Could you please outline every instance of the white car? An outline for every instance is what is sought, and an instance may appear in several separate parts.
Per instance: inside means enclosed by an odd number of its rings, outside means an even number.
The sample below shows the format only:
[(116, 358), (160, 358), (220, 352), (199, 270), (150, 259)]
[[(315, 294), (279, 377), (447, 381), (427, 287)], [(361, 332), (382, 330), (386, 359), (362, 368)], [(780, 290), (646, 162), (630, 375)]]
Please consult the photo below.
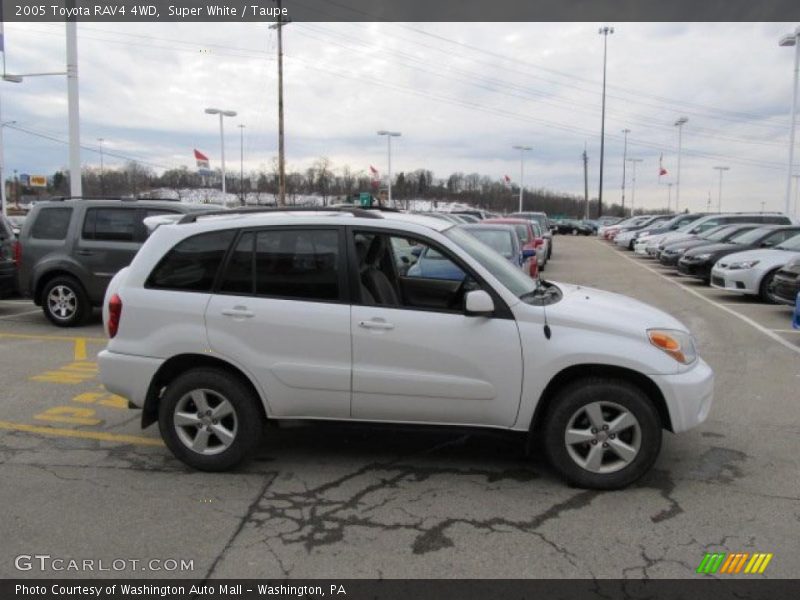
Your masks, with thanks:
[(799, 255), (800, 251), (800, 235), (792, 237), (771, 249), (759, 249), (729, 254), (718, 261), (711, 270), (711, 286), (720, 289), (740, 294), (751, 295), (758, 295), (763, 301), (771, 303), (779, 303), (772, 296), (770, 286), (775, 275), (781, 268)]
[[(103, 315), (109, 342), (98, 358), (102, 384), (142, 410), (142, 426), (158, 422), (164, 442), (176, 457), (195, 468), (211, 471), (227, 470), (243, 460), (259, 442), (265, 420), (315, 419), (487, 428), (538, 435), (555, 470), (573, 485), (612, 490), (632, 483), (651, 468), (660, 450), (663, 428), (678, 434), (702, 423), (708, 415), (713, 397), (713, 372), (697, 354), (692, 334), (674, 317), (635, 300), (599, 290), (534, 280), (460, 227), (425, 216), (349, 208), (338, 211), (227, 212), (219, 215), (187, 216), (176, 224), (160, 224), (128, 267), (116, 274), (108, 288)], [(413, 269), (413, 260), (424, 253), (426, 267)]]

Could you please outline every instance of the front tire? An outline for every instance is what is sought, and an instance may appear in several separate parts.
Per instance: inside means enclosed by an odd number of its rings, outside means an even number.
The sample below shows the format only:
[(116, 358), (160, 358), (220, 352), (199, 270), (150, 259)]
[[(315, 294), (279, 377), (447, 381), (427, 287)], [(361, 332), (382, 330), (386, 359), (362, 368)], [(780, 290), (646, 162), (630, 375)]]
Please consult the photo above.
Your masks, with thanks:
[(64, 327), (73, 327), (83, 324), (91, 314), (91, 307), (88, 296), (80, 283), (72, 277), (66, 276), (62, 276), (54, 278), (46, 284), (42, 292), (42, 308), (45, 315), (50, 322), (57, 326)]
[(764, 303), (775, 304), (781, 303), (773, 295), (770, 289), (774, 278), (778, 270), (777, 269), (766, 274), (762, 280), (759, 290), (759, 297)]
[(257, 404), (258, 400), (249, 388), (237, 378), (224, 370), (208, 368), (191, 370), (179, 376), (167, 387), (159, 406), (159, 429), (167, 446), (177, 458), (192, 468), (204, 471), (226, 471), (244, 461), (259, 443), (263, 427), (263, 417)]
[(654, 464), (661, 448), (662, 428), (657, 410), (643, 391), (627, 381), (595, 378), (589, 378), (571, 384), (559, 392), (545, 418), (544, 429), (545, 452), (551, 464), (563, 479), (577, 487), (600, 490), (622, 489), (641, 478)]

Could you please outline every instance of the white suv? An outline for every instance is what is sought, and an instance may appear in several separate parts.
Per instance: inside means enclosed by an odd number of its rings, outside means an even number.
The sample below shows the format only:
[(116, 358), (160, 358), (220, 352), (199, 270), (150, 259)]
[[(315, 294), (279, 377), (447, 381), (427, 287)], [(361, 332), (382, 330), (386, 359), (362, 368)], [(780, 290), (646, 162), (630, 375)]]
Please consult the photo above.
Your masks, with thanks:
[[(681, 433), (705, 420), (712, 402), (713, 372), (696, 354), (693, 336), (673, 317), (630, 298), (592, 289), (533, 280), (464, 230), (448, 222), (417, 215), (351, 209), (320, 212), (288, 211), (184, 217), (180, 223), (159, 226), (134, 259), (108, 286), (103, 318), (110, 341), (98, 358), (104, 386), (143, 409), (142, 426), (158, 421), (163, 439), (177, 457), (192, 467), (212, 471), (229, 469), (245, 458), (259, 441), (266, 419), (319, 419), (492, 428), (540, 435), (552, 466), (573, 485), (601, 489), (623, 488), (651, 468), (660, 450), (663, 429)], [(425, 263), (411, 270), (422, 255)]]

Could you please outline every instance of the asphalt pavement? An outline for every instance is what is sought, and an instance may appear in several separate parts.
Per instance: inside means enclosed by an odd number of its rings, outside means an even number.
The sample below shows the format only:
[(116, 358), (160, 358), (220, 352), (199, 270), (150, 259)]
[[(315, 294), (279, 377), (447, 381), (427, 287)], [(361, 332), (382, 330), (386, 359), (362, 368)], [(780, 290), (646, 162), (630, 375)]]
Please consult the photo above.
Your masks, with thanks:
[[(800, 520), (800, 334), (791, 331), (789, 307), (769, 306), (706, 288), (593, 238), (556, 236), (554, 256), (543, 276), (624, 293), (670, 312), (689, 326), (717, 377), (716, 400), (706, 424), (682, 435), (667, 434), (656, 468), (640, 483), (623, 491), (601, 493), (570, 488), (555, 477), (540, 457), (526, 457), (522, 442), (506, 436), (316, 424), (270, 430), (255, 459), (233, 474), (206, 474), (188, 470), (166, 451), (155, 427), (141, 431), (138, 412), (127, 409), (125, 400), (107, 393), (98, 381), (95, 358), (105, 341), (99, 319), (84, 327), (66, 330), (52, 327), (34, 306), (21, 300), (0, 301), (0, 539), (0, 577), (334, 577), (437, 578), (616, 577), (693, 578), (705, 552), (766, 552), (774, 555), (762, 578), (796, 577)], [(16, 570), (15, 557), (37, 554), (66, 559), (94, 560), (95, 571)], [(96, 571), (100, 559), (108, 567), (115, 559), (122, 570)], [(192, 565), (173, 569), (172, 560)]]

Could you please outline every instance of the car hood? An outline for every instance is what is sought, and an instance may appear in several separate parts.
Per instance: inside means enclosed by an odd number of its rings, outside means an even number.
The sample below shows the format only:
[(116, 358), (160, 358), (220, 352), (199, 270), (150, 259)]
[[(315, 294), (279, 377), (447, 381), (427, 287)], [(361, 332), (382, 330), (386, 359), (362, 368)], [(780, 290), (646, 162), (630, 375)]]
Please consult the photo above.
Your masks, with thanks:
[(671, 232), (663, 235), (659, 241), (659, 245), (666, 245), (689, 239), (694, 239), (697, 237), (693, 234), (679, 233), (675, 232)]
[(748, 249), (748, 247), (736, 244), (726, 243), (712, 243), (685, 253), (690, 256), (692, 256), (699, 254), (705, 254), (707, 253), (724, 255), (736, 252), (740, 252)]
[(747, 251), (733, 253), (726, 256), (719, 262), (720, 266), (730, 264), (734, 262), (749, 261), (756, 260), (760, 261), (759, 268), (766, 266), (781, 266), (798, 257), (798, 252), (786, 250), (768, 249), (754, 249)]
[(667, 313), (649, 305), (624, 295), (592, 288), (570, 284), (556, 283), (563, 293), (562, 300), (547, 307), (547, 318), (551, 325), (557, 324), (628, 336), (640, 339), (645, 338), (647, 329), (656, 328), (680, 330), (688, 333), (688, 329), (679, 321)]

